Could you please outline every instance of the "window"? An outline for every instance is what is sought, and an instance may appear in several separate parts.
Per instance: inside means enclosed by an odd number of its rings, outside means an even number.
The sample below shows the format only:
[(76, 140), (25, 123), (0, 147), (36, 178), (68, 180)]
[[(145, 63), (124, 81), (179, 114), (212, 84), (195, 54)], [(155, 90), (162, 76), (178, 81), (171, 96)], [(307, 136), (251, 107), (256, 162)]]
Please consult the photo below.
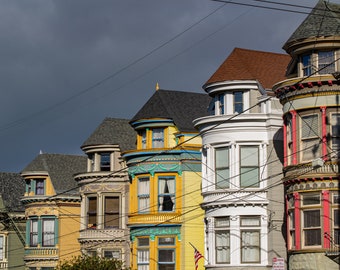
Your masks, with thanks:
[(260, 217), (241, 217), (240, 221), (241, 229), (241, 263), (260, 263)]
[(334, 72), (335, 71), (334, 52), (332, 51), (321, 51), (319, 52), (318, 53), (318, 73), (321, 74), (330, 74)]
[(141, 131), (141, 147), (142, 149), (146, 149), (147, 147), (147, 134), (146, 130), (142, 130), (144, 131)]
[(33, 247), (37, 246), (38, 244), (38, 220), (34, 219), (32, 219), (30, 223), (30, 246)]
[(106, 258), (108, 258), (121, 259), (121, 251), (119, 250), (104, 250), (103, 255)]
[(234, 95), (234, 113), (239, 113), (243, 112), (243, 92), (241, 91), (237, 91), (233, 93)]
[(0, 261), (4, 260), (5, 258), (5, 237), (4, 235), (0, 235)]
[(305, 55), (301, 57), (302, 66), (303, 76), (308, 76), (312, 74), (312, 66), (311, 55)]
[(224, 107), (225, 103), (224, 105), (224, 94), (220, 94), (219, 96), (218, 94), (218, 101), (219, 107), (218, 105), (219, 111), (218, 115), (219, 113), (219, 115), (223, 115), (225, 110)]
[(158, 270), (175, 270), (175, 238), (173, 237), (159, 237), (158, 240)]
[(152, 147), (155, 148), (163, 148), (164, 146), (164, 130), (161, 128), (156, 128), (152, 130)]
[(259, 187), (259, 150), (258, 146), (241, 146), (240, 149), (240, 187)]
[(175, 177), (159, 177), (158, 180), (159, 190), (158, 197), (159, 211), (172, 211), (174, 210), (175, 198)]
[(304, 245), (307, 246), (317, 246), (321, 245), (321, 223), (320, 210), (307, 210), (303, 211), (303, 221), (304, 241)]
[(337, 114), (335, 113), (331, 115), (331, 124), (332, 148), (331, 146), (332, 150), (331, 156), (339, 157), (340, 155), (340, 114)]
[(230, 263), (230, 224), (229, 217), (216, 217), (215, 220), (215, 236), (216, 264), (223, 264)]
[(292, 211), (289, 211), (289, 215), (290, 227), (289, 226), (290, 234), (290, 248), (294, 248), (295, 246), (295, 219), (294, 210), (290, 210)]
[(100, 170), (103, 171), (109, 171), (111, 170), (110, 165), (110, 153), (102, 152), (104, 153), (100, 153)]
[(106, 196), (104, 200), (104, 227), (107, 228), (119, 228), (120, 226), (119, 212), (120, 210), (120, 199), (121, 198), (117, 197)]
[(230, 184), (229, 165), (229, 147), (221, 147), (215, 149), (215, 177), (216, 189), (220, 189), (229, 188)]
[(87, 224), (88, 228), (92, 228), (95, 229), (97, 225), (97, 197), (89, 197), (88, 200), (88, 210), (87, 212), (88, 220)]
[(320, 147), (319, 140), (320, 142), (319, 131), (319, 122), (318, 115), (316, 114), (311, 115), (302, 116), (301, 119), (301, 135), (302, 145), (301, 143), (302, 149), (301, 148), (300, 151), (302, 158), (302, 160), (307, 161), (313, 160), (314, 159), (320, 156)]
[(95, 154), (92, 153), (88, 155), (89, 165), (89, 170), (90, 172), (94, 172), (95, 170)]
[(150, 210), (150, 182), (148, 177), (138, 178), (138, 209), (139, 213), (148, 213)]
[(149, 246), (149, 238), (138, 238), (137, 241), (137, 269), (140, 270), (149, 270), (150, 257)]
[(42, 246), (54, 246), (55, 244), (55, 220), (53, 219), (43, 219), (42, 222)]
[(35, 179), (36, 189), (35, 195), (44, 195), (44, 179), (37, 179), (36, 181)]
[(303, 195), (303, 200), (302, 202), (304, 206), (311, 205), (320, 205), (320, 194), (307, 194)]
[(340, 236), (339, 231), (340, 233), (339, 217), (340, 219), (339, 214), (339, 209), (334, 209), (333, 212), (333, 220), (334, 236), (334, 242), (337, 246), (338, 245), (340, 244)]

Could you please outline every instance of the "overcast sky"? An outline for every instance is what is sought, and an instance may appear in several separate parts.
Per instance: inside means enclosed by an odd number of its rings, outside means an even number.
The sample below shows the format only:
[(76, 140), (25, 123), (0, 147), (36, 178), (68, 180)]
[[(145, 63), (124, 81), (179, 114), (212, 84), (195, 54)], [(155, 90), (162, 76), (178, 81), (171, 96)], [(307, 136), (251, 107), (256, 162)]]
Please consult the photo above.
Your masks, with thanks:
[[(0, 172), (19, 172), (41, 152), (48, 153), (83, 154), (80, 146), (102, 121), (106, 117), (113, 117), (130, 119), (153, 94), (157, 81), (161, 89), (204, 93), (202, 86), (210, 77), (235, 47), (283, 53), (282, 46), (307, 15), (299, 13), (203, 0), (58, 0), (0, 0), (0, 84), (2, 96), (0, 100), (0, 141), (1, 149)], [(306, 12), (311, 10), (288, 6), (293, 4), (313, 8), (318, 0), (275, 1), (285, 5), (277, 5), (251, 0), (233, 0), (233, 2)]]

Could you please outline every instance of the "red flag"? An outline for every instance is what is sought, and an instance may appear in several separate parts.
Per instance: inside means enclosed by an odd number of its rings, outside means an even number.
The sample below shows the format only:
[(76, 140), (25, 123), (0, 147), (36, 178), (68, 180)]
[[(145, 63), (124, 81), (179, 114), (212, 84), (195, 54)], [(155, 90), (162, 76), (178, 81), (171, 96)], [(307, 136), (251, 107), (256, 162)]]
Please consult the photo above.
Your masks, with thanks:
[(195, 264), (195, 270), (197, 270), (198, 266), (198, 263), (199, 259), (203, 258), (203, 255), (195, 248), (194, 254)]

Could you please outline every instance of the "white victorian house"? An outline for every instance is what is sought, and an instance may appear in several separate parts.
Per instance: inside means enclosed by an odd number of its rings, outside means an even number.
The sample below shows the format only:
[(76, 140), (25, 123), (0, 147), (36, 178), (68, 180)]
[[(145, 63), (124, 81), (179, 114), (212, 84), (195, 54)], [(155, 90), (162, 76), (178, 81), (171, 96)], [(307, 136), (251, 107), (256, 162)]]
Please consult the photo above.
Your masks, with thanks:
[(287, 55), (256, 51), (236, 48), (202, 88), (213, 98), (210, 108), (211, 115), (194, 120), (194, 124), (199, 130), (203, 139), (202, 158), (202, 188), (203, 202), (201, 206), (205, 212), (205, 247), (206, 269), (260, 269), (271, 269), (273, 259), (280, 258), (286, 260), (285, 242), (283, 233), (284, 215), (284, 204), (283, 187), (281, 183), (282, 162), (279, 158), (282, 154), (282, 113), (281, 106), (269, 89), (280, 78), (284, 78), (286, 66), (291, 58)]

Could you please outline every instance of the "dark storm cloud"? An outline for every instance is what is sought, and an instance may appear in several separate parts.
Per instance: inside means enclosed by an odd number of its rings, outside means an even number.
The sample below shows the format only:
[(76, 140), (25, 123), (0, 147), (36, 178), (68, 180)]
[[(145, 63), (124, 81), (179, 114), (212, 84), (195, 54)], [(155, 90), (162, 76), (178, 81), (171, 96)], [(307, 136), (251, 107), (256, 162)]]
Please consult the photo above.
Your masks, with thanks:
[[(278, 52), (282, 52), (281, 47), (305, 16), (300, 14), (288, 13), (220, 3), (204, 0), (146, 0), (142, 1), (130, 0), (119, 1), (105, 0), (32, 0), (28, 1), (10, 0), (1, 0), (0, 5), (0, 84), (2, 96), (0, 110), (0, 134), (1, 150), (0, 171), (19, 171), (41, 151), (53, 153), (81, 154), (79, 147), (106, 116), (128, 118), (134, 115), (153, 93), (157, 81), (163, 89), (203, 92), (201, 87), (235, 47)], [(317, 1), (299, 0), (296, 4), (314, 6)], [(113, 76), (94, 87), (90, 87), (109, 76)], [(219, 9), (209, 16), (215, 9)]]

